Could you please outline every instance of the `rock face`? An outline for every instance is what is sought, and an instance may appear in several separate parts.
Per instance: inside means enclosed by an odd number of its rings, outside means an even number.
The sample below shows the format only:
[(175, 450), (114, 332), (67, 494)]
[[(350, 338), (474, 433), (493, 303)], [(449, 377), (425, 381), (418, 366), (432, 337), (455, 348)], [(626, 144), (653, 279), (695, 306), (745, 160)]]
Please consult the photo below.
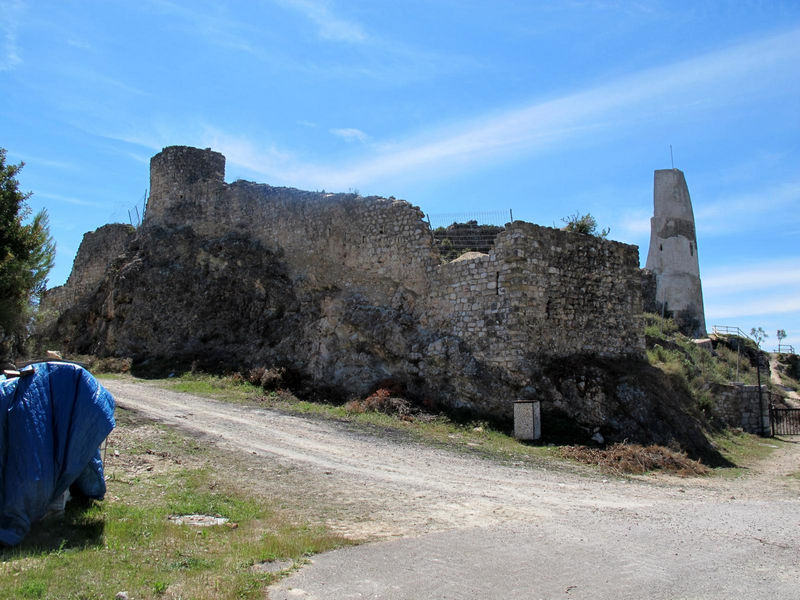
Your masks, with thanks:
[(695, 338), (705, 337), (706, 331), (702, 290), (700, 278), (694, 216), (691, 201), (683, 172), (676, 169), (654, 171), (654, 215), (651, 221), (651, 237), (646, 268), (654, 273), (656, 278), (655, 312), (674, 318), (682, 333)]
[[(387, 378), (404, 388), (409, 398), (509, 420), (515, 399), (534, 397), (544, 400), (543, 413), (564, 414), (591, 435), (599, 427), (607, 440), (622, 439), (632, 432), (624, 419), (614, 419), (620, 376), (605, 369), (602, 394), (589, 401), (613, 408), (586, 411), (581, 386), (554, 367), (567, 361), (585, 366), (644, 359), (641, 279), (637, 247), (516, 221), (499, 233), (488, 253), (475, 253), (458, 261), (442, 263), (422, 211), (405, 201), (348, 194), (325, 194), (240, 181), (224, 183), (224, 157), (215, 151), (169, 146), (151, 160), (151, 193), (142, 225), (122, 253), (109, 262), (105, 274), (91, 290), (69, 291), (74, 301), (63, 310), (55, 335), (72, 351), (131, 357), (139, 364), (147, 361), (219, 369), (283, 366), (302, 376), (310, 385), (365, 395)], [(624, 401), (647, 413), (649, 401), (624, 387)], [(635, 438), (652, 442), (655, 430), (640, 422)], [(697, 429), (696, 423), (684, 421), (669, 430)]]

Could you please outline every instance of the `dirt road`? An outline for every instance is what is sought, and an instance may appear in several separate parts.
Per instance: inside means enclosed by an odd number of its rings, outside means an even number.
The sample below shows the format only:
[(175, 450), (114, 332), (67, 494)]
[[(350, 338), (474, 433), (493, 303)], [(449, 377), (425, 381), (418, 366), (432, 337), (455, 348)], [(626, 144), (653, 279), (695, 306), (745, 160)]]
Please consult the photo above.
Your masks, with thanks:
[(800, 394), (794, 390), (784, 386), (778, 365), (778, 355), (772, 352), (769, 356), (769, 362), (770, 378), (772, 383), (781, 388), (785, 396), (785, 400), (789, 406), (796, 407), (800, 407)]
[(395, 434), (376, 436), (344, 424), (215, 402), (132, 382), (103, 381), (120, 405), (196, 435), (230, 453), (249, 475), (247, 485), (293, 491), (299, 504), (332, 527), (354, 537), (387, 540), (322, 555), (270, 591), (270, 598), (594, 598), (798, 598), (800, 575), (800, 478), (786, 476), (800, 471), (800, 444), (783, 444), (768, 464), (739, 480), (649, 478), (627, 481), (523, 465), (509, 465), (413, 443)]

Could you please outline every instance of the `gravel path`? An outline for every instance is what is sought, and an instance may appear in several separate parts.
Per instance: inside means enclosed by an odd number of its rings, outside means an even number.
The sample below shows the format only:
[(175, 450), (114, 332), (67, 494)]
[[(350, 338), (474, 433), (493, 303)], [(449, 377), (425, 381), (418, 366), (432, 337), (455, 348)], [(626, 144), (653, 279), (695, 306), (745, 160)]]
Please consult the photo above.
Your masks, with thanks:
[(772, 352), (769, 356), (769, 365), (771, 382), (781, 388), (786, 396), (788, 405), (796, 408), (800, 407), (800, 394), (796, 391), (784, 386), (783, 383), (778, 366), (778, 355)]
[(738, 480), (653, 478), (624, 481), (555, 470), (509, 465), (409, 442), (390, 434), (380, 438), (344, 424), (215, 402), (134, 382), (103, 381), (121, 406), (196, 435), (233, 453), (251, 485), (292, 490), (304, 508), (332, 507), (319, 514), (330, 526), (353, 537), (387, 540), (316, 556), (311, 564), (272, 588), (269, 593), (273, 600), (296, 598), (335, 600), (341, 598), (799, 598), (800, 564), (800, 443), (788, 443), (777, 450), (769, 462)]

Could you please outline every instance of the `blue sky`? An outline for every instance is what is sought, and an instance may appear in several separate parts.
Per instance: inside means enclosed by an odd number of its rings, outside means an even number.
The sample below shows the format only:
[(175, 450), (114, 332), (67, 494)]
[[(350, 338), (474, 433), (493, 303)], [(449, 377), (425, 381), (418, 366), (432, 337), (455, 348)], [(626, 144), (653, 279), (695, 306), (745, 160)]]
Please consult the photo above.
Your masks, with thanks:
[(552, 227), (569, 214), (591, 212), (614, 239), (639, 245), (641, 265), (646, 261), (654, 170), (674, 166), (684, 170), (694, 205), (707, 323), (766, 329), (768, 349), (776, 345), (776, 328), (787, 330), (786, 344), (800, 345), (800, 2), (561, 1), (388, 0), (98, 1), (0, 0), (0, 142), (12, 162), (26, 161), (19, 179), (34, 209), (47, 208), (58, 252), (50, 286), (64, 282), (83, 234), (109, 222), (128, 222), (128, 211), (141, 204), (149, 182), (149, 158), (164, 146), (180, 144), (214, 148), (227, 156), (227, 180), (244, 179), (311, 190), (350, 191), (403, 198), (432, 214), (513, 210), (514, 217)]

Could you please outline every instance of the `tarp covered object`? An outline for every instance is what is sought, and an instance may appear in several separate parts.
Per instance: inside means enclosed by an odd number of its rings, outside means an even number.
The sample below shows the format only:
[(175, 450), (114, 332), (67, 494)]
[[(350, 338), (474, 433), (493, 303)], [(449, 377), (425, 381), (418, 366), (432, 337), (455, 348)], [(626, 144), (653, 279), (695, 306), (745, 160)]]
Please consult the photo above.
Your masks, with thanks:
[(88, 371), (73, 363), (33, 363), (34, 374), (17, 378), (0, 377), (0, 542), (10, 545), (17, 544), (30, 529), (31, 524), (45, 515), (50, 504), (74, 484), (77, 492), (92, 498), (102, 499), (106, 490), (99, 447), (114, 427), (114, 399)]

